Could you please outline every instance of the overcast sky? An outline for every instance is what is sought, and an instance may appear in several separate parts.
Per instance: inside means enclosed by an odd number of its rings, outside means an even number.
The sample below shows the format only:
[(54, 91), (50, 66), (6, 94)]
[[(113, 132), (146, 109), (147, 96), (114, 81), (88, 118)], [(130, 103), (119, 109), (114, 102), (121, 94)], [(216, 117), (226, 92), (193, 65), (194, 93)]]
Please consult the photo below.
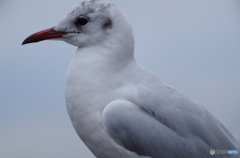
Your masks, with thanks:
[[(65, 107), (64, 92), (65, 73), (76, 48), (64, 42), (48, 41), (21, 46), (22, 41), (32, 33), (54, 26), (74, 4), (81, 2), (74, 0), (49, 0), (43, 1), (21, 0), (0, 0), (0, 71), (1, 75), (0, 82), (0, 158), (7, 158), (86, 158), (95, 158), (78, 137), (72, 126)], [(240, 5), (239, 0), (203, 0), (199, 1), (185, 0), (172, 1), (158, 0), (142, 1), (144, 0), (133, 1), (107, 0), (116, 4), (122, 8), (129, 18), (133, 27), (136, 41), (135, 56), (139, 62), (160, 76), (162, 80), (183, 92), (206, 108), (230, 130), (236, 136), (240, 138), (240, 33)]]

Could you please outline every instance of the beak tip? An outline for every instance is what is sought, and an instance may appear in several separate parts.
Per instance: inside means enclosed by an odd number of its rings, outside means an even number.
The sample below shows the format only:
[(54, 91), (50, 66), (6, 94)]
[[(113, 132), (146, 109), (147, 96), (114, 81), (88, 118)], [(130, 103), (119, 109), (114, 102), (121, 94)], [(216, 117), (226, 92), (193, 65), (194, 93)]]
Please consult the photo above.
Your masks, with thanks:
[(27, 39), (29, 38), (25, 39), (22, 43), (22, 45), (29, 44), (27, 43), (32, 43)]
[(32, 35), (28, 37), (22, 42), (22, 46), (23, 45), (31, 43), (38, 42), (38, 40), (37, 42), (35, 37), (32, 36), (34, 35)]
[(23, 45), (36, 42), (37, 41), (35, 41), (30, 38), (26, 38), (22, 43), (22, 45)]
[(28, 43), (24, 40), (21, 45), (24, 45)]

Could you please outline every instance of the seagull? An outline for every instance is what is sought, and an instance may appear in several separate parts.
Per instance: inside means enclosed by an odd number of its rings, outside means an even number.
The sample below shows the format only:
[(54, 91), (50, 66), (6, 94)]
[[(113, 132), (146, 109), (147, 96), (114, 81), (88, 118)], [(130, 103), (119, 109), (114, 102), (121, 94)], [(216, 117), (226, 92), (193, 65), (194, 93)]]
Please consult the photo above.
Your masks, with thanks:
[(56, 26), (33, 34), (24, 40), (22, 44), (32, 43), (52, 39), (64, 41), (77, 47), (67, 72), (65, 95), (67, 110), (73, 125), (77, 133), (81, 139), (97, 158), (203, 158), (212, 157), (213, 152), (209, 151), (215, 150), (214, 158), (223, 157), (239, 158), (240, 154), (217, 154), (217, 151), (226, 150), (235, 150), (240, 151), (240, 141), (236, 138), (210, 113), (205, 108), (194, 101), (178, 90), (173, 88), (164, 82), (156, 75), (152, 72), (139, 64), (134, 58), (134, 38), (131, 25), (123, 11), (114, 4), (98, 0), (83, 1), (73, 7)]

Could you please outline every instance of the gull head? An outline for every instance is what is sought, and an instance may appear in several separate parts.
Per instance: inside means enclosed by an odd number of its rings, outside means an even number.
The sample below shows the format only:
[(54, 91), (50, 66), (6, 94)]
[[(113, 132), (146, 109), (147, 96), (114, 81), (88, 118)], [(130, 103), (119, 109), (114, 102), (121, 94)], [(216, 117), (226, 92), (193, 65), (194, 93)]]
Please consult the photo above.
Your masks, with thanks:
[(92, 45), (97, 45), (111, 42), (113, 39), (117, 42), (121, 42), (125, 39), (133, 38), (132, 35), (132, 29), (126, 17), (122, 11), (116, 5), (98, 0), (93, 0), (89, 1), (85, 1), (74, 6), (63, 18), (56, 26), (50, 28), (33, 34), (24, 40), (22, 44), (32, 43), (41, 41), (51, 39), (61, 40), (73, 45), (80, 47), (84, 47)]

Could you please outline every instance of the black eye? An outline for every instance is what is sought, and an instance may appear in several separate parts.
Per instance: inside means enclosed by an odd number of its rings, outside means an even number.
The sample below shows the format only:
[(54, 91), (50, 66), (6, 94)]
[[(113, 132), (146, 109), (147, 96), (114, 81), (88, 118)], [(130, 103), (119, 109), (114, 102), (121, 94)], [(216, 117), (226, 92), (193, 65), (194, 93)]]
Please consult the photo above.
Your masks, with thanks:
[(78, 18), (76, 22), (74, 23), (77, 25), (86, 25), (88, 23), (88, 19), (84, 18)]

